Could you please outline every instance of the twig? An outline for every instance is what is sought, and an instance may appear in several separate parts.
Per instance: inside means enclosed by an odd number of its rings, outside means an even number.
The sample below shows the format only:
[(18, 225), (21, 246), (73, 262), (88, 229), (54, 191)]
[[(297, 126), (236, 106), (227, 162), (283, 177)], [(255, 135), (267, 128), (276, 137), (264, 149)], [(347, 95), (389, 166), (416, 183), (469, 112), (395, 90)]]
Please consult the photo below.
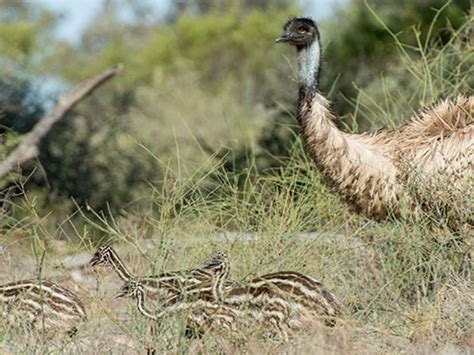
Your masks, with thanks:
[(53, 125), (62, 120), (66, 113), (72, 109), (76, 105), (97, 88), (123, 70), (123, 65), (120, 64), (106, 70), (102, 73), (91, 79), (80, 84), (74, 88), (68, 93), (60, 98), (51, 112), (46, 116), (41, 119), (25, 137), (22, 143), (18, 145), (0, 165), (0, 179), (4, 178), (11, 171), (37, 156), (39, 151), (39, 145), (40, 141), (51, 129)]

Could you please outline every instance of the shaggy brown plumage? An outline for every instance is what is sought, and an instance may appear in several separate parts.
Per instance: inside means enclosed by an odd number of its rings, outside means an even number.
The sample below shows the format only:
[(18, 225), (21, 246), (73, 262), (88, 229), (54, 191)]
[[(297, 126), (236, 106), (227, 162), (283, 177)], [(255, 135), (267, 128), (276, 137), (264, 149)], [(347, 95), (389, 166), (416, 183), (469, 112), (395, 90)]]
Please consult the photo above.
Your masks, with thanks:
[(463, 222), (473, 223), (473, 199), (466, 199), (471, 204), (462, 209), (452, 209), (455, 203), (474, 190), (474, 96), (460, 96), (453, 102), (446, 100), (423, 112), (397, 129), (361, 134), (351, 134), (339, 130), (334, 123), (335, 117), (331, 111), (329, 102), (317, 90), (320, 66), (320, 51), (319, 34), (316, 24), (310, 19), (298, 18), (290, 21), (284, 27), (285, 32), (276, 42), (287, 42), (297, 47), (299, 67), (299, 100), (297, 116), (307, 150), (333, 189), (360, 212), (372, 218), (381, 219), (391, 214), (399, 217), (404, 205), (416, 210), (417, 205), (440, 213), (440, 217), (449, 216), (454, 223)]

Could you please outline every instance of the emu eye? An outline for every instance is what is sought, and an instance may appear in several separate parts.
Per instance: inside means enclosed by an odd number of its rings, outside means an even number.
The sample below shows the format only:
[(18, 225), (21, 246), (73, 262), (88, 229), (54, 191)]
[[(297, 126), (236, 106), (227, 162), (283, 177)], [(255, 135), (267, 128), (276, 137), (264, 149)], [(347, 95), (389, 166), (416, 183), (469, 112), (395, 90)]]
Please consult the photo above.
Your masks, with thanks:
[(303, 27), (301, 27), (297, 29), (297, 31), (299, 34), (303, 34), (306, 33), (306, 29)]

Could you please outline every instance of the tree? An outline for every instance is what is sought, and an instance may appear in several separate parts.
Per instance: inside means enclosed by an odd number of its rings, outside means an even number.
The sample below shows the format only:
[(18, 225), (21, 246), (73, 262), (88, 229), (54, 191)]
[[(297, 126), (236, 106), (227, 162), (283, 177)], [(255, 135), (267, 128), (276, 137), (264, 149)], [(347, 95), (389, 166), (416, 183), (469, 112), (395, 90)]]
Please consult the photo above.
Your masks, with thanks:
[[(450, 29), (456, 30), (464, 24), (470, 10), (469, 0), (455, 0), (448, 3), (444, 0), (433, 0), (413, 1), (409, 0), (393, 1), (372, 0), (363, 5), (360, 1), (354, 1), (337, 15), (339, 20), (330, 25), (328, 32), (331, 37), (326, 39), (329, 43), (324, 54), (324, 64), (323, 86), (330, 89), (337, 80), (335, 108), (341, 116), (354, 110), (351, 101), (357, 97), (358, 93), (354, 83), (360, 88), (367, 86), (372, 82), (380, 79), (380, 74), (394, 66), (400, 58), (395, 40), (386, 28), (396, 35), (398, 40), (406, 48), (417, 45), (418, 41), (423, 44), (428, 43), (441, 46), (447, 43), (453, 33)], [(444, 8), (436, 19), (437, 10)], [(383, 23), (376, 18), (373, 12), (381, 19)], [(412, 51), (411, 55), (416, 56), (416, 52)], [(363, 125), (368, 123), (358, 122)]]

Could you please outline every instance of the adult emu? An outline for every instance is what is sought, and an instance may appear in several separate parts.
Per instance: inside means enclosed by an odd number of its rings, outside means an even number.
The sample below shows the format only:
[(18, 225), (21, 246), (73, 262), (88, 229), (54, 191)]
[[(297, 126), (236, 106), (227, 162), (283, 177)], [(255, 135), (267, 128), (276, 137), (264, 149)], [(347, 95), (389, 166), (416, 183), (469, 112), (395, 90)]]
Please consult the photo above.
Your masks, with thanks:
[(439, 217), (449, 215), (450, 222), (473, 224), (474, 198), (467, 198), (468, 204), (455, 209), (459, 201), (474, 190), (474, 96), (460, 96), (453, 102), (445, 100), (420, 114), (396, 129), (371, 133), (353, 134), (340, 131), (334, 123), (335, 115), (331, 112), (329, 101), (318, 91), (321, 51), (319, 30), (315, 22), (307, 18), (295, 18), (285, 23), (283, 35), (275, 41), (296, 46), (299, 66), (299, 98), (297, 115), (306, 149), (333, 189), (360, 212), (371, 218), (379, 220), (391, 215), (400, 216), (405, 202), (414, 210), (416, 205), (438, 212)]

